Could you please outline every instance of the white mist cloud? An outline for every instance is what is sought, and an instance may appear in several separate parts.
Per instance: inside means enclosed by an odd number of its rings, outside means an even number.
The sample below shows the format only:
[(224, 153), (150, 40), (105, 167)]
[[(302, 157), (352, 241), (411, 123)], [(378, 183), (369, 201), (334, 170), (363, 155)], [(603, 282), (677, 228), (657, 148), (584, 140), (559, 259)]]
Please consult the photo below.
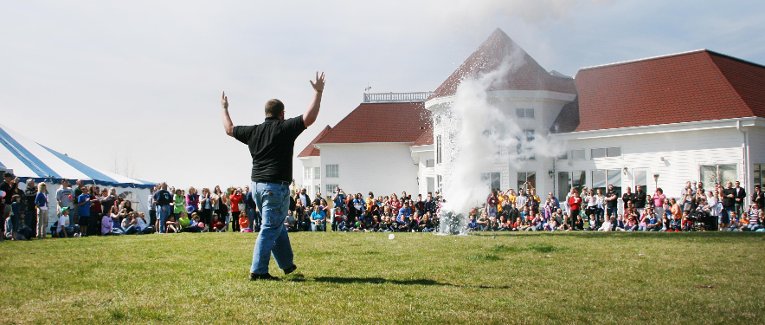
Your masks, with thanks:
[[(496, 70), (471, 78), (464, 79), (458, 87), (451, 105), (451, 110), (443, 113), (442, 120), (449, 120), (446, 124), (447, 132), (454, 135), (453, 142), (446, 141), (447, 151), (453, 160), (447, 163), (444, 178), (444, 196), (447, 201), (443, 210), (465, 215), (471, 208), (483, 205), (489, 190), (488, 184), (480, 177), (482, 173), (493, 171), (498, 163), (516, 169), (533, 155), (537, 160), (560, 155), (565, 149), (563, 144), (552, 141), (543, 133), (535, 134), (534, 139), (527, 139), (524, 130), (530, 127), (519, 123), (515, 118), (513, 109), (507, 110), (506, 104), (493, 99), (490, 90), (494, 84), (505, 82), (508, 75), (512, 77), (515, 71), (525, 63), (523, 53), (516, 48), (506, 50), (508, 54)], [(454, 220), (463, 224), (465, 220)]]

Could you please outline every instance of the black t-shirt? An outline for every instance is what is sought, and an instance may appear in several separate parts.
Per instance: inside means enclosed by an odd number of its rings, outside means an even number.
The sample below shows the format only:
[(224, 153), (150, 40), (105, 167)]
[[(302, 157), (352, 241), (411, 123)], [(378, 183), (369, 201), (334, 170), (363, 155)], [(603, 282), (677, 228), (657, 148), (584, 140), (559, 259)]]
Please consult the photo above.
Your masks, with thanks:
[(3, 181), (0, 185), (0, 190), (4, 191), (6, 194), (5, 198), (3, 199), (3, 203), (9, 206), (12, 202), (12, 197), (15, 193), (15, 184), (12, 186), (9, 184)]
[(306, 129), (302, 115), (290, 119), (282, 120), (275, 118), (267, 118), (262, 124), (250, 126), (235, 126), (233, 132), (233, 137), (247, 145), (251, 153), (253, 165), (252, 169), (251, 180), (258, 182), (290, 182), (292, 178), (292, 157), (296, 138)]
[(641, 209), (645, 208), (646, 204), (646, 195), (644, 192), (640, 191), (641, 192), (636, 192), (636, 196), (634, 204), (636, 208)]
[(165, 190), (160, 190), (155, 193), (153, 197), (157, 205), (162, 206), (166, 205), (170, 205), (173, 201), (172, 195), (171, 195), (169, 191)]
[[(736, 193), (734, 188), (727, 188), (723, 189), (723, 206), (727, 208), (732, 207), (734, 206)], [(731, 195), (732, 193), (733, 197), (728, 197), (728, 195)]]
[(627, 203), (632, 200), (634, 205), (636, 197), (634, 193), (624, 193), (622, 196), (623, 204), (624, 202), (624, 207), (627, 207)]
[(614, 197), (614, 200), (606, 201), (606, 204), (609, 209), (611, 209), (616, 208), (618, 203), (617, 200), (618, 196), (617, 195), (614, 191), (608, 191), (606, 194), (606, 198), (609, 198)]

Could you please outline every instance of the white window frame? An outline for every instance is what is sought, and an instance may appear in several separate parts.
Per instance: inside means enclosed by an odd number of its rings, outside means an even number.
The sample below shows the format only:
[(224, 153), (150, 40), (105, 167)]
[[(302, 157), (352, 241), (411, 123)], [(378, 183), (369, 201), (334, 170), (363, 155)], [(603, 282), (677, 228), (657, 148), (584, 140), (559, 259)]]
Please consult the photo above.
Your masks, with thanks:
[(338, 178), (339, 176), (339, 164), (326, 164), (325, 167), (325, 178)]

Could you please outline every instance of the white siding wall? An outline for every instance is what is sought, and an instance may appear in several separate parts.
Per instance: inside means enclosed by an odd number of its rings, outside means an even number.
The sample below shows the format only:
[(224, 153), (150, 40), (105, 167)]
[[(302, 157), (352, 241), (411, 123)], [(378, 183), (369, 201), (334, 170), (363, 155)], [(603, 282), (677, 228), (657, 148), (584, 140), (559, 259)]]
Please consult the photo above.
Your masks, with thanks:
[(431, 159), (435, 162), (434, 145), (427, 145), (425, 146), (411, 147), (413, 160), (418, 162), (417, 170), (418, 194), (422, 194), (424, 198), (428, 192), (428, 178), (432, 179), (434, 186), (433, 191), (437, 191), (436, 176), (434, 167), (427, 167), (427, 160)]
[[(412, 195), (418, 193), (417, 178), (418, 174), (418, 163), (413, 161), (409, 144), (403, 143), (361, 143), (357, 144), (321, 144), (322, 184), (338, 184), (347, 193), (365, 193), (372, 191), (376, 195), (388, 195), (394, 192), (400, 194), (402, 190)], [(324, 172), (326, 164), (339, 164), (339, 178), (326, 178)], [(325, 197), (328, 193), (322, 193)]]
[[(306, 188), (308, 196), (313, 198), (315, 195), (315, 186), (320, 185), (321, 179), (314, 179), (313, 174), (313, 168), (320, 167), (321, 158), (317, 156), (311, 156), (309, 157), (303, 157), (299, 158), (302, 164), (302, 170), (299, 171), (301, 178), (302, 182), (299, 182), (298, 187), (302, 188)], [(305, 169), (307, 168), (311, 168), (311, 172), (308, 174), (306, 174)]]
[(750, 155), (750, 160), (752, 164), (756, 164), (765, 163), (765, 128), (748, 128), (749, 135)]
[[(615, 136), (606, 138), (573, 140), (568, 141), (567, 146), (570, 150), (585, 149), (587, 159), (583, 161), (561, 160), (557, 162), (557, 171), (570, 171), (587, 170), (587, 186), (592, 186), (591, 171), (598, 169), (628, 169), (627, 175), (622, 174), (622, 186), (632, 186), (633, 168), (643, 168), (647, 170), (648, 178), (648, 194), (653, 193), (655, 189), (653, 174), (659, 174), (658, 184), (669, 197), (677, 197), (687, 181), (698, 181), (700, 176), (699, 165), (730, 164), (737, 164), (739, 179), (743, 179), (743, 140), (742, 133), (733, 128), (726, 129), (702, 130), (633, 136)], [(623, 155), (617, 158), (600, 158), (593, 161), (590, 156), (590, 148), (620, 147)], [(711, 188), (712, 184), (705, 184), (705, 188)]]

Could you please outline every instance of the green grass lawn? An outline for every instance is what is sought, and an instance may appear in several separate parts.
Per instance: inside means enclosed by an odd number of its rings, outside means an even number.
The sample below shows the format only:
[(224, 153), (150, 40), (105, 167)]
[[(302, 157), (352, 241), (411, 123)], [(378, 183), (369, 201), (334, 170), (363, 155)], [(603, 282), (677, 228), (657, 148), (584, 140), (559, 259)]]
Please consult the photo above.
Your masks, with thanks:
[(383, 233), (326, 233), (290, 233), (299, 270), (287, 277), (271, 262), (271, 273), (280, 276), (283, 281), (253, 282), (247, 280), (255, 234), (219, 233), (49, 239), (42, 241), (0, 243), (0, 323), (29, 322), (62, 323), (166, 322), (175, 323), (511, 323), (765, 323), (765, 235), (745, 233), (587, 233), (531, 234), (485, 233), (461, 237), (399, 232), (392, 241)]

